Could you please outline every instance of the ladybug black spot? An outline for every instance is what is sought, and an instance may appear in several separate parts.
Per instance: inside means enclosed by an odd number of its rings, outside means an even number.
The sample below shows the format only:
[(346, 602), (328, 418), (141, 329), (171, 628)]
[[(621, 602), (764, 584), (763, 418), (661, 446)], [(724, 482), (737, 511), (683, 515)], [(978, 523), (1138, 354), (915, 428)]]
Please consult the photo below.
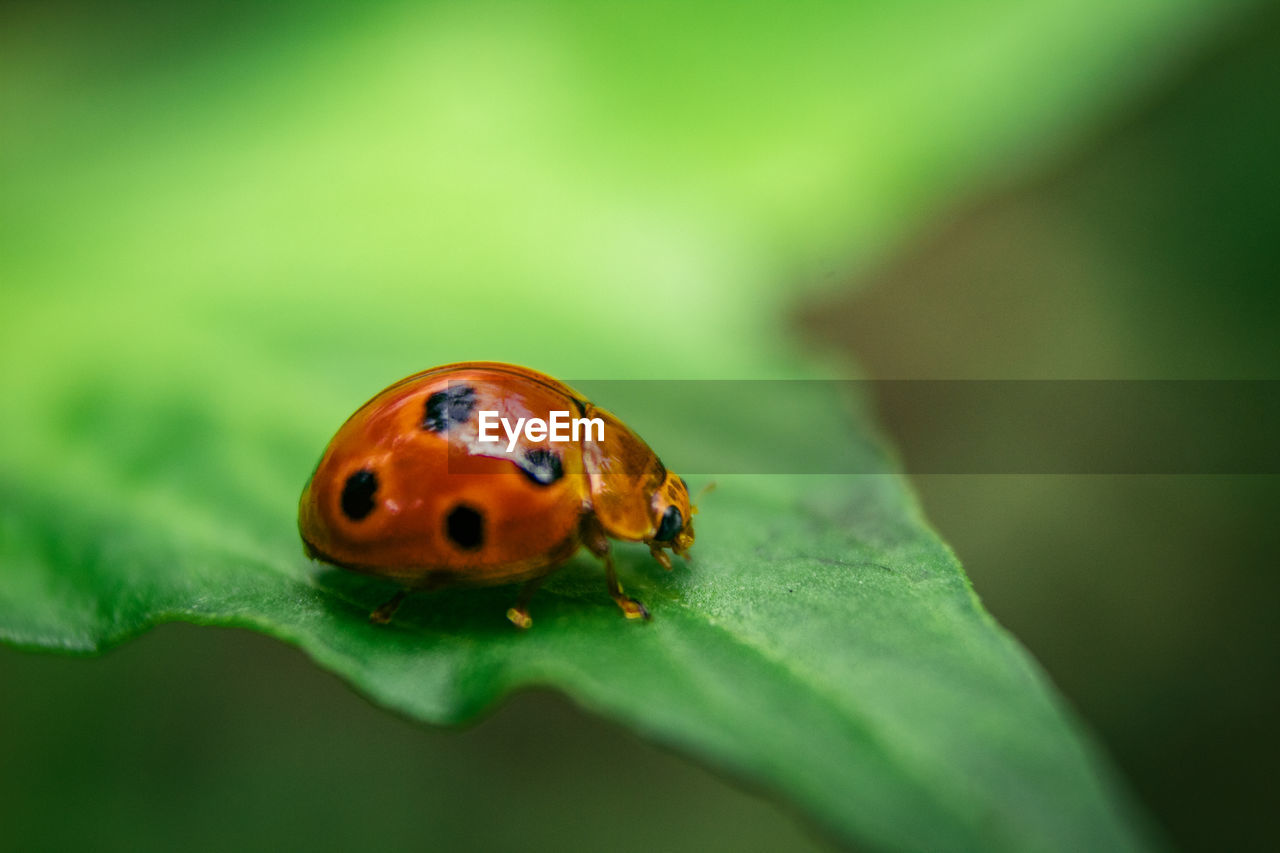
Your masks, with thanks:
[(523, 461), (519, 463), (522, 472), (534, 483), (541, 486), (547, 486), (555, 482), (563, 477), (562, 463), (559, 455), (553, 451), (539, 448), (530, 450), (525, 452)]
[(372, 470), (362, 469), (349, 476), (342, 491), (340, 502), (343, 513), (352, 521), (360, 521), (369, 515), (375, 507), (374, 496), (378, 487), (378, 479)]
[(665, 542), (672, 540), (683, 528), (683, 519), (679, 509), (674, 506), (669, 506), (666, 510), (654, 538), (656, 541)]
[(433, 432), (444, 432), (451, 423), (466, 422), (475, 406), (475, 389), (469, 385), (451, 384), (447, 389), (430, 395), (426, 400), (421, 427), (425, 430)]
[(479, 548), (483, 545), (484, 537), (484, 519), (481, 513), (475, 509), (464, 504), (459, 504), (450, 511), (446, 518), (446, 535), (455, 545), (464, 550), (474, 550)]

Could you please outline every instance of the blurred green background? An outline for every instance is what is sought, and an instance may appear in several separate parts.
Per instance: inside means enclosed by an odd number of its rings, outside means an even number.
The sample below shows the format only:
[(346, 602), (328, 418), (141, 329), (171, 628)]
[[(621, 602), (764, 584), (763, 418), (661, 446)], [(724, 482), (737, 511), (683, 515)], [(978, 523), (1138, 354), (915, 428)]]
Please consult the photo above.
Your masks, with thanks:
[[(208, 441), (289, 406), (306, 410), (320, 441), (389, 363), (405, 374), (438, 361), (480, 357), (518, 360), (561, 375), (652, 378), (788, 375), (813, 354), (858, 374), (886, 378), (1276, 378), (1280, 118), (1274, 110), (1280, 15), (1193, 3), (975, 4), (677, 5), (646, 10), (486, 3), (276, 7), (5, 5), (0, 21), (0, 273), (5, 396), (60, 411), (66, 434), (45, 435), (11, 406), (1, 415), (10, 463), (48, 464), (50, 480), (96, 490), (106, 481), (86, 450), (99, 429), (138, 454), (113, 460), (113, 474), (137, 482), (208, 478), (209, 472), (155, 472), (154, 443)], [(523, 695), (465, 733), (426, 730), (374, 709), (293, 650), (251, 633), (165, 626), (96, 660), (0, 651), (0, 848), (432, 847), (560, 849), (801, 849), (825, 845), (778, 807), (548, 695)], [(1092, 726), (1170, 839), (1183, 848), (1262, 847), (1271, 837), (1277, 699), (1275, 478), (916, 477), (925, 507), (996, 617), (1027, 645)], [(160, 413), (195, 425), (190, 436), (150, 435), (134, 419), (159, 386), (172, 401), (206, 396), (222, 420), (210, 425), (196, 406)], [(232, 502), (245, 482), (269, 481), (278, 459), (227, 459), (212, 453)], [(432, 349), (442, 337), (474, 339), (471, 351)], [(788, 338), (760, 324), (771, 313), (791, 318)], [(648, 343), (640, 352), (617, 353), (624, 332)], [(318, 369), (334, 378), (325, 389), (300, 385)], [(563, 323), (534, 322), (556, 298)], [(898, 432), (926, 442), (930, 430), (900, 423)]]
[[(1280, 85), (1280, 16), (1272, 11), (1226, 34), (1045, 173), (955, 206), (902, 254), (858, 282), (859, 291), (803, 308), (801, 322), (830, 343), (852, 352), (875, 377), (961, 379), (1280, 379), (1280, 115), (1273, 98)], [(1274, 475), (1242, 476), (912, 476), (928, 515), (956, 551), (989, 610), (1030, 648), (1097, 731), (1176, 843), (1191, 849), (1264, 849), (1273, 843), (1276, 786), (1270, 770), (1280, 757), (1274, 722), (1280, 709), (1280, 648), (1277, 625), (1280, 483)], [(890, 422), (905, 458), (936, 456), (946, 443), (934, 422)], [(1158, 446), (1167, 436), (1141, 436)]]

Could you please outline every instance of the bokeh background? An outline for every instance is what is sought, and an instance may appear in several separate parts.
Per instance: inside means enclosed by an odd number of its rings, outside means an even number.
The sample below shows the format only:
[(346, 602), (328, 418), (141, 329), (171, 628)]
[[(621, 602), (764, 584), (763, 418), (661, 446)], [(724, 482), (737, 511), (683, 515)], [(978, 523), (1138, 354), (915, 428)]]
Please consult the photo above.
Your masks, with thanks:
[[(1280, 84), (1280, 17), (1273, 10), (1223, 36), (1043, 174), (957, 205), (900, 255), (867, 275), (857, 292), (805, 307), (801, 320), (833, 345), (850, 351), (880, 379), (1280, 379), (1280, 164), (1280, 118), (1270, 95)], [(1280, 483), (1274, 475), (1127, 476), (1098, 474), (1065, 476), (912, 476), (930, 518), (957, 552), (988, 608), (1027, 645), (1103, 738), (1141, 796), (1180, 846), (1196, 849), (1251, 849), (1274, 843), (1276, 783), (1269, 776), (1280, 752), (1273, 726), (1280, 708), (1280, 645), (1275, 604), (1280, 588)], [(889, 425), (907, 459), (945, 454), (945, 437), (917, 411)], [(1140, 434), (1141, 423), (1116, 423), (1114, 431), (1158, 446), (1170, 436)], [(1277, 438), (1273, 431), (1252, 444), (1261, 472)], [(1194, 423), (1206, 414), (1189, 408), (1179, 414)], [(1058, 448), (1060, 436), (1044, 436), (1044, 446)]]
[[(1279, 252), (1280, 16), (1271, 7), (1181, 3), (970, 4), (674, 5), (640, 14), (565, 5), (465, 4), (278, 5), (253, 11), (214, 4), (5, 5), (0, 12), (0, 306), (9, 399), (39, 399), (47, 377), (77, 376), (64, 427), (83, 445), (104, 430), (116, 447), (182, 439), (137, 433), (126, 406), (163, 383), (209, 393), (234, 428), (270, 398), (316, 407), (319, 433), (390, 361), (415, 371), (406, 339), (461, 324), (478, 343), (455, 357), (514, 358), (563, 375), (584, 375), (562, 340), (616, 351), (620, 317), (651, 317), (653, 350), (633, 359), (632, 377), (723, 377), (763, 352), (750, 375), (767, 374), (779, 353), (821, 358), (854, 374), (885, 378), (1280, 378)], [(247, 632), (165, 626), (96, 659), (0, 651), (0, 848), (410, 848), (819, 849), (828, 844), (775, 804), (544, 694), (523, 695), (465, 732), (427, 730), (375, 709), (288, 647)], [(1277, 698), (1275, 476), (915, 476), (927, 514), (959, 555), (989, 610), (1027, 645), (1091, 727), (1172, 843), (1185, 849), (1262, 848), (1272, 839)], [(906, 457), (926, 452), (937, 425), (888, 421)], [(333, 389), (280, 388), (281, 379), (319, 367), (335, 378)], [(762, 302), (789, 323), (788, 341), (762, 343)], [(54, 466), (60, 444), (25, 435), (11, 409), (4, 424)], [(218, 358), (177, 372), (155, 368), (217, 343)], [(137, 378), (95, 397), (95, 366)], [(353, 306), (337, 329), (325, 309), (337, 293)], [(139, 480), (154, 476), (142, 451), (120, 469)]]

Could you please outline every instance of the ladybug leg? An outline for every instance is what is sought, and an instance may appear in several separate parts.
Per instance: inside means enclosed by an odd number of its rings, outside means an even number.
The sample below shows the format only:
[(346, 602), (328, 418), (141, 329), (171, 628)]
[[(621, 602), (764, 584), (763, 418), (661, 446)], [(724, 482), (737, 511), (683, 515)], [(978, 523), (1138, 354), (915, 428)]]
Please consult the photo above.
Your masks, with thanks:
[(638, 619), (651, 620), (651, 615), (645, 606), (639, 601), (625, 595), (617, 576), (610, 553), (604, 553), (603, 558), (606, 569), (607, 584), (610, 594), (627, 619)]
[(582, 540), (588, 549), (604, 562), (609, 593), (623, 613), (628, 619), (651, 619), (651, 615), (642, 603), (626, 595), (621, 586), (611, 557), (608, 539), (595, 516), (588, 514), (583, 516), (581, 527)]
[(378, 624), (383, 625), (388, 624), (408, 593), (409, 589), (401, 589), (394, 596), (369, 614), (369, 621), (374, 624)]
[(529, 603), (536, 591), (549, 575), (544, 575), (528, 581), (521, 589), (517, 603), (506, 612), (507, 617), (518, 629), (525, 630), (530, 628), (533, 623), (528, 611)]

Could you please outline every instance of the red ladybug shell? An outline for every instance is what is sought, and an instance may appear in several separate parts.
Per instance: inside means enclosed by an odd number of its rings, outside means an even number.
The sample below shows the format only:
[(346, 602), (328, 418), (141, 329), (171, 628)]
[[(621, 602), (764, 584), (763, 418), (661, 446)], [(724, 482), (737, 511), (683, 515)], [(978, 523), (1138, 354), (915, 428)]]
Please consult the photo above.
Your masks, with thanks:
[[(499, 584), (544, 576), (569, 558), (582, 543), (607, 560), (608, 545), (605, 537), (649, 543), (653, 555), (670, 568), (664, 547), (683, 554), (694, 541), (685, 481), (667, 471), (653, 451), (613, 415), (593, 405), (563, 383), (524, 367), (490, 362), (468, 362), (432, 368), (391, 385), (356, 411), (332, 438), (300, 499), (299, 528), (308, 555), (342, 567), (391, 579), (409, 588), (454, 584)], [(497, 444), (479, 442), (479, 412), (494, 411), (514, 424), (518, 417), (549, 419), (552, 411), (568, 411), (571, 418), (600, 418), (604, 423), (603, 440), (531, 442), (522, 434), (509, 454), (507, 434), (499, 427)], [(609, 564), (611, 593), (617, 587)]]

